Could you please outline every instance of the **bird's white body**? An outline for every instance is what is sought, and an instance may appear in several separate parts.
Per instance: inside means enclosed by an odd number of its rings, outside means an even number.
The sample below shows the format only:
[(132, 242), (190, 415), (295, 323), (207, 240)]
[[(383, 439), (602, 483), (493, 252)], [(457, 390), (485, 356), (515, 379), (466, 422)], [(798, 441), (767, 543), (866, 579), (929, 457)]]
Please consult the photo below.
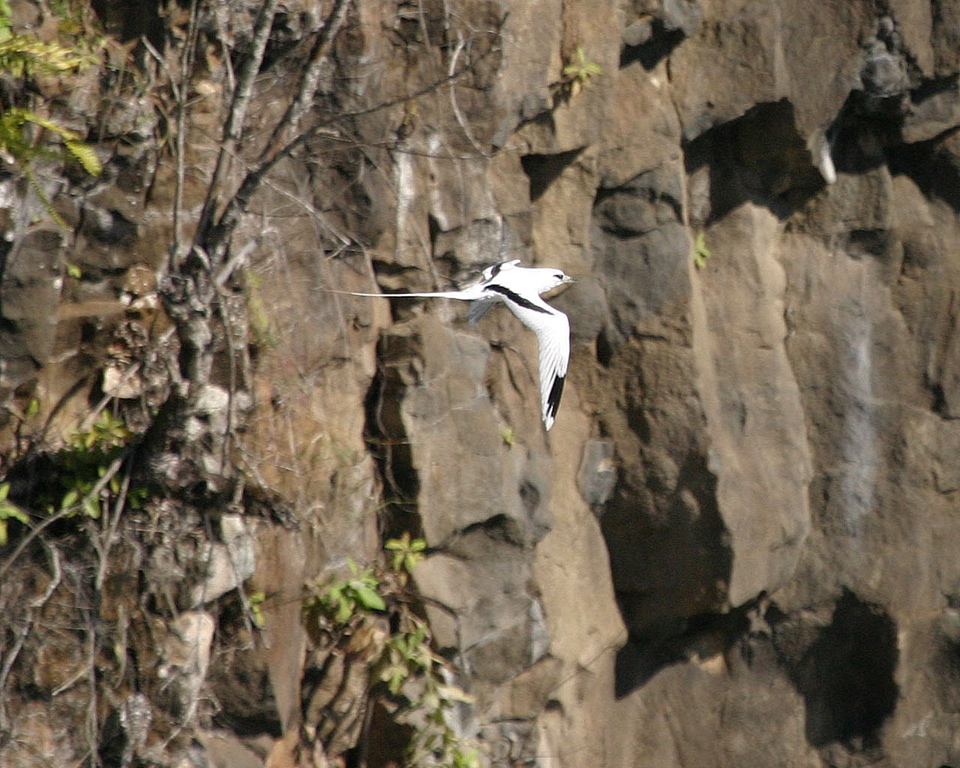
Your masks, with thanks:
[(539, 348), (539, 378), (543, 421), (548, 431), (552, 426), (559, 406), (568, 365), (570, 346), (569, 321), (565, 314), (549, 306), (540, 295), (556, 287), (574, 281), (559, 270), (551, 268), (530, 268), (519, 266), (520, 260), (512, 260), (485, 268), (479, 281), (461, 290), (424, 293), (384, 294), (351, 293), (358, 296), (446, 298), (473, 302), (468, 313), (469, 322), (474, 323), (497, 303), (504, 303), (520, 321), (536, 335)]

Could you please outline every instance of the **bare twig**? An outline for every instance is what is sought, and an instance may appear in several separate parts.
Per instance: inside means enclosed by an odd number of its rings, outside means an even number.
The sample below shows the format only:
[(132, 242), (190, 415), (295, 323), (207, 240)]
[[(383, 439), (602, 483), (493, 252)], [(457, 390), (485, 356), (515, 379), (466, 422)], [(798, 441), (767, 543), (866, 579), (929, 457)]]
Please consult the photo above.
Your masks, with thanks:
[(254, 28), (252, 44), (249, 54), (244, 57), (233, 93), (233, 98), (221, 140), (214, 173), (207, 190), (207, 195), (200, 215), (195, 242), (199, 244), (203, 237), (203, 231), (209, 221), (213, 220), (216, 205), (220, 195), (231, 159), (236, 155), (253, 90), (254, 82), (262, 64), (278, 0), (265, 0), (258, 13)]
[(98, 497), (103, 488), (109, 483), (119, 470), (129, 453), (129, 448), (113, 461), (87, 494), (70, 507), (65, 507), (44, 520), (31, 530), (18, 545), (0, 568), (0, 579), (2, 579), (8, 570), (28, 546), (47, 528), (54, 523), (83, 509), (84, 504), (90, 499)]
[(131, 478), (131, 474), (128, 470), (123, 477), (120, 489), (114, 504), (112, 513), (108, 510), (107, 515), (110, 519), (103, 521), (106, 523), (103, 537), (98, 548), (99, 562), (95, 586), (98, 591), (102, 590), (109, 560), (109, 553), (115, 538), (120, 519), (127, 500)]
[(215, 284), (219, 287), (223, 287), (235, 271), (238, 269), (257, 246), (256, 241), (251, 240), (244, 245), (237, 253), (233, 254), (214, 277)]
[(88, 671), (86, 667), (81, 667), (78, 671), (50, 693), (50, 697), (54, 698), (62, 694), (73, 687), (82, 680), (88, 677)]
[(187, 38), (181, 58), (181, 76), (183, 80), (179, 89), (176, 88), (175, 80), (171, 79), (171, 83), (174, 88), (177, 101), (176, 132), (176, 174), (175, 197), (173, 213), (173, 239), (168, 258), (168, 266), (171, 270), (175, 268), (180, 257), (181, 244), (180, 235), (183, 213), (183, 200), (185, 181), (185, 161), (187, 130), (186, 131), (188, 73), (192, 71), (199, 25), (198, 0), (192, 0), (188, 28)]
[(62, 572), (59, 555), (56, 548), (45, 542), (51, 563), (51, 579), (47, 587), (42, 594), (30, 602), (25, 621), (12, 647), (6, 656), (3, 664), (0, 668), (0, 728), (7, 730), (7, 719), (5, 702), (1, 694), (7, 690), (7, 682), (13, 666), (34, 623), (34, 612), (42, 608), (49, 600), (62, 581)]
[[(474, 148), (481, 156), (489, 157), (490, 153), (484, 150), (477, 141), (469, 125), (460, 109), (456, 94), (456, 83), (451, 80), (450, 87), (450, 101), (452, 110), (457, 121), (469, 141)], [(466, 45), (466, 43), (460, 30), (457, 30), (457, 45), (450, 60), (449, 73), (455, 72), (457, 62)]]
[(335, 0), (334, 7), (319, 33), (309, 56), (309, 64), (301, 80), (299, 91), (288, 107), (283, 117), (276, 126), (260, 157), (261, 161), (280, 151), (290, 135), (294, 134), (312, 102), (317, 89), (325, 60), (335, 37), (345, 18), (349, 5), (349, 0)]
[(97, 768), (101, 765), (98, 734), (99, 728), (97, 713), (98, 705), (97, 675), (96, 664), (97, 640), (96, 628), (92, 616), (88, 616), (88, 645), (87, 668), (90, 692), (87, 709), (87, 738), (90, 751), (90, 763), (93, 768)]
[(231, 235), (266, 176), (283, 159), (288, 157), (308, 140), (330, 125), (341, 120), (369, 115), (422, 97), (456, 80), (475, 69), (477, 65), (497, 49), (491, 45), (477, 60), (414, 92), (349, 113), (339, 114), (320, 121), (296, 136), (279, 150), (255, 163), (245, 176), (238, 190), (228, 202), (212, 230), (206, 244), (214, 263), (222, 258)]

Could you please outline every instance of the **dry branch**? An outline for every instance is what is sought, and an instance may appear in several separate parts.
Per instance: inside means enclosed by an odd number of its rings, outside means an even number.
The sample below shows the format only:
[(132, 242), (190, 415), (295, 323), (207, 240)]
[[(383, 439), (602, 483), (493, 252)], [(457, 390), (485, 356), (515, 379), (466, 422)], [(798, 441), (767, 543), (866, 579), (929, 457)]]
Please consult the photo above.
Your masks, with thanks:
[(243, 59), (224, 129), (214, 171), (198, 223), (195, 244), (200, 245), (208, 222), (213, 219), (221, 190), (224, 185), (230, 161), (236, 156), (256, 78), (262, 65), (276, 9), (277, 0), (266, 0), (260, 9), (255, 23), (253, 39), (250, 53)]

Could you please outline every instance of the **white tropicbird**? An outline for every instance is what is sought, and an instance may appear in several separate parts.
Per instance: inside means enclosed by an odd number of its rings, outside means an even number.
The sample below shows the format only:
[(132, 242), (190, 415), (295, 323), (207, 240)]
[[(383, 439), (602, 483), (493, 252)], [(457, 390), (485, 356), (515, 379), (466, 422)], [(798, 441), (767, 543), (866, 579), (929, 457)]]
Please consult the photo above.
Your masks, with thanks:
[(539, 350), (539, 378), (543, 421), (548, 431), (552, 426), (559, 406), (568, 366), (570, 344), (568, 319), (565, 314), (553, 308), (541, 299), (539, 295), (574, 280), (558, 269), (520, 267), (520, 260), (512, 260), (493, 265), (483, 270), (482, 277), (478, 282), (459, 290), (421, 293), (366, 293), (344, 292), (359, 296), (402, 298), (448, 298), (473, 302), (468, 311), (468, 319), (473, 325), (497, 302), (504, 303), (520, 321), (537, 336)]

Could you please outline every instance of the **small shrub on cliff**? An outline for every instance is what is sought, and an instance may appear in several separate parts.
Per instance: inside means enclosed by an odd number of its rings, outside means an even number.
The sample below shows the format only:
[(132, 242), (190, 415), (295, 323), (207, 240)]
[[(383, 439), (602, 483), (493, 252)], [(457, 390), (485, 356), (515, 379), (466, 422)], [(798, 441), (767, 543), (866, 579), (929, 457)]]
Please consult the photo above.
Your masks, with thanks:
[(391, 568), (398, 576), (402, 585), (406, 584), (414, 569), (425, 557), (426, 542), (422, 539), (411, 539), (410, 534), (406, 531), (401, 538), (388, 540), (384, 547), (393, 553), (391, 561)]
[(711, 251), (707, 245), (705, 235), (702, 231), (697, 233), (694, 244), (693, 253), (693, 257), (694, 263), (697, 269), (702, 269), (706, 266), (707, 262), (711, 255)]
[(570, 97), (574, 97), (582, 90), (589, 87), (593, 78), (603, 73), (602, 68), (592, 60), (588, 59), (582, 46), (578, 46), (574, 54), (562, 70), (562, 86)]
[(8, 520), (16, 520), (25, 525), (29, 525), (29, 517), (19, 507), (8, 500), (8, 496), (10, 488), (9, 483), (0, 484), (0, 547), (5, 546), (8, 540)]
[(104, 409), (89, 428), (74, 431), (60, 450), (44, 454), (43, 469), (46, 480), (42, 488), (32, 501), (32, 505), (44, 510), (47, 515), (62, 518), (73, 517), (80, 513), (89, 518), (96, 519), (119, 502), (133, 508), (141, 508), (147, 496), (146, 488), (130, 488), (123, 480), (120, 471), (132, 434), (122, 419)]
[[(4, 109), (0, 119), (0, 156), (19, 167), (52, 218), (61, 225), (65, 225), (38, 183), (34, 171), (35, 164), (41, 160), (75, 161), (90, 175), (98, 176), (102, 171), (101, 164), (92, 149), (82, 141), (79, 135), (54, 121), (20, 105), (0, 105)], [(17, 34), (12, 31), (9, 2), (0, 0), (0, 73), (24, 82), (36, 76), (56, 76), (70, 73), (97, 61), (94, 57), (77, 49), (54, 42), (45, 42), (29, 35)], [(44, 133), (50, 134), (64, 146), (63, 151), (53, 149), (49, 142), (44, 142)]]
[(353, 619), (365, 611), (381, 611), (386, 609), (386, 605), (379, 591), (381, 585), (372, 568), (360, 568), (353, 560), (348, 558), (348, 566), (352, 575), (344, 580), (333, 580), (325, 584), (323, 588), (306, 603), (307, 614), (316, 622), (320, 622), (324, 619), (342, 627), (349, 625)]
[[(363, 656), (371, 668), (369, 698), (387, 695), (396, 704), (401, 704), (398, 719), (415, 725), (416, 733), (409, 746), (406, 764), (411, 767), (432, 766), (439, 768), (473, 768), (479, 764), (479, 751), (458, 733), (452, 722), (454, 709), (459, 703), (470, 702), (470, 697), (451, 681), (454, 675), (449, 663), (432, 649), (433, 639), (428, 623), (414, 613), (413, 605), (418, 597), (406, 586), (413, 569), (425, 556), (426, 542), (405, 534), (402, 538), (389, 540), (384, 547), (392, 553), (389, 564), (362, 568), (348, 559), (349, 575), (317, 582), (311, 586), (312, 595), (304, 602), (304, 618), (307, 630), (318, 646), (337, 652)], [(384, 618), (391, 631), (377, 630)]]

